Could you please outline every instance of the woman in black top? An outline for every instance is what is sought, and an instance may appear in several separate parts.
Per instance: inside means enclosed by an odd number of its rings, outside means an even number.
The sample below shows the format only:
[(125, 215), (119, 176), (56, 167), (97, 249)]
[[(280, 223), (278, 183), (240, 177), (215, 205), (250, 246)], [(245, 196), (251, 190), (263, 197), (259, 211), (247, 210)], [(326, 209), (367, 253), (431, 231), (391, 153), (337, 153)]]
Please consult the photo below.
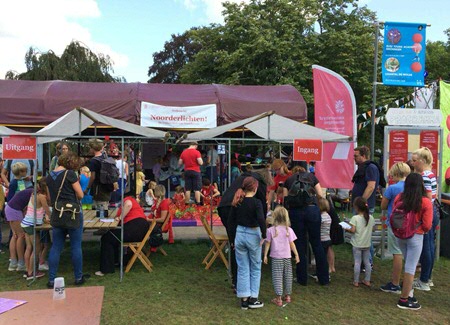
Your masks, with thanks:
[(230, 241), (234, 246), (238, 268), (237, 277), (237, 297), (241, 299), (241, 308), (243, 309), (263, 307), (264, 304), (258, 300), (261, 274), (261, 247), (266, 235), (266, 227), (262, 203), (259, 199), (254, 198), (258, 187), (258, 181), (252, 177), (248, 177), (243, 180), (242, 186), (236, 192), (234, 196), (229, 224), (230, 230)]

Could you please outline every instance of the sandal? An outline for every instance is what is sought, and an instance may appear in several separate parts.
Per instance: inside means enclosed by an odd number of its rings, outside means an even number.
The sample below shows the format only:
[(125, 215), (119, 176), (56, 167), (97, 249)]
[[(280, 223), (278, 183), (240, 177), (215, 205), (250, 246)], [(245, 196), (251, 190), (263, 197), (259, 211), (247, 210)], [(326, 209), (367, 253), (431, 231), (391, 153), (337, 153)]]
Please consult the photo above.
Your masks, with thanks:
[(354, 287), (359, 287), (359, 282), (354, 282), (352, 283)]
[(284, 300), (286, 303), (291, 303), (291, 296), (289, 295), (285, 295)]
[(282, 300), (277, 298), (273, 298), (271, 301), (271, 302), (279, 307), (282, 307), (283, 305), (283, 304)]

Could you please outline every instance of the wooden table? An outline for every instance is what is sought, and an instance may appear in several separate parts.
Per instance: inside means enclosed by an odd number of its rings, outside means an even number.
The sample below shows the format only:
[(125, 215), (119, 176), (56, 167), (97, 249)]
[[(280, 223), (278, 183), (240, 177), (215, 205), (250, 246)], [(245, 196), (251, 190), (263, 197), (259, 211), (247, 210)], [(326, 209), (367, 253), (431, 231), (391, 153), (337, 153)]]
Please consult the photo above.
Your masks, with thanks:
[[(115, 220), (112, 222), (105, 222), (101, 221), (101, 219), (96, 217), (96, 210), (83, 210), (83, 229), (102, 229), (106, 230), (113, 229), (117, 228), (119, 222)], [(108, 212), (108, 219), (114, 219), (117, 214), (118, 209), (110, 209)], [(36, 227), (37, 230), (51, 230), (52, 226), (49, 224), (44, 224)]]
[(28, 302), (26, 304), (19, 306), (0, 315), (0, 324), (27, 324), (40, 325), (61, 324), (72, 325), (76, 324), (83, 325), (87, 324), (91, 325), (100, 324), (102, 304), (103, 302), (104, 286), (93, 286), (95, 287), (65, 288), (66, 294), (66, 299), (62, 300), (53, 300), (53, 289), (4, 292), (0, 292), (0, 297), (9, 299), (24, 300)]

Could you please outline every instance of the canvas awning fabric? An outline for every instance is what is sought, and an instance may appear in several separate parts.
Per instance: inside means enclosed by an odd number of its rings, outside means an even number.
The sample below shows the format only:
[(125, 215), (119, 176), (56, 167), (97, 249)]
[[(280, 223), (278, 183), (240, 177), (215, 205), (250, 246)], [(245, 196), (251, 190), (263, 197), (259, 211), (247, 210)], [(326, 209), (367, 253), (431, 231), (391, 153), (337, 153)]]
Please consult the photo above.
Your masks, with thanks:
[(43, 127), (77, 107), (83, 107), (99, 114), (135, 124), (140, 126), (140, 106), (143, 101), (165, 106), (178, 106), (182, 107), (197, 105), (215, 104), (217, 109), (218, 126), (238, 121), (272, 110), (278, 114), (299, 121), (304, 121), (307, 117), (307, 109), (305, 101), (297, 89), (289, 85), (265, 86), (234, 86), (213, 84), (201, 85), (177, 84), (114, 83), (104, 83), (61, 81), (0, 80), (0, 124), (8, 126), (32, 126)]
[(84, 108), (76, 108), (51, 123), (35, 133), (28, 133), (18, 132), (4, 126), (0, 126), (0, 135), (25, 135), (38, 137), (38, 143), (41, 144), (60, 140), (74, 135), (84, 130), (95, 123), (100, 123), (138, 135), (151, 139), (162, 139), (166, 136), (167, 132), (145, 127), (143, 127), (99, 114)]
[(263, 139), (284, 143), (292, 143), (294, 139), (318, 139), (324, 142), (346, 142), (351, 141), (351, 137), (328, 131), (318, 128), (286, 118), (277, 114), (271, 114), (271, 112), (268, 112), (240, 121), (221, 126), (216, 128), (192, 133), (187, 135), (185, 142), (189, 142), (189, 140), (196, 140), (196, 141), (215, 138), (224, 133), (231, 130), (244, 127)]

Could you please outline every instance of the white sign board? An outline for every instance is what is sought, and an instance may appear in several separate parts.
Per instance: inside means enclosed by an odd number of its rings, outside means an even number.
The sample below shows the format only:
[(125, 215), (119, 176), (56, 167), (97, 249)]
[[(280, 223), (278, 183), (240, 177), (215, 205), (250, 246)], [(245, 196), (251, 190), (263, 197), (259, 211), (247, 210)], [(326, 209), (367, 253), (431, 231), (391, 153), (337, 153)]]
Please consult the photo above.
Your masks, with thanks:
[(442, 117), (440, 110), (428, 109), (416, 109), (394, 108), (389, 108), (389, 109), (386, 115), (386, 119), (389, 125), (417, 126), (440, 126)]
[(195, 106), (178, 107), (172, 106), (164, 106), (143, 101), (141, 104), (141, 126), (148, 127), (189, 129), (210, 128), (217, 127), (217, 116), (216, 105), (212, 104)]

